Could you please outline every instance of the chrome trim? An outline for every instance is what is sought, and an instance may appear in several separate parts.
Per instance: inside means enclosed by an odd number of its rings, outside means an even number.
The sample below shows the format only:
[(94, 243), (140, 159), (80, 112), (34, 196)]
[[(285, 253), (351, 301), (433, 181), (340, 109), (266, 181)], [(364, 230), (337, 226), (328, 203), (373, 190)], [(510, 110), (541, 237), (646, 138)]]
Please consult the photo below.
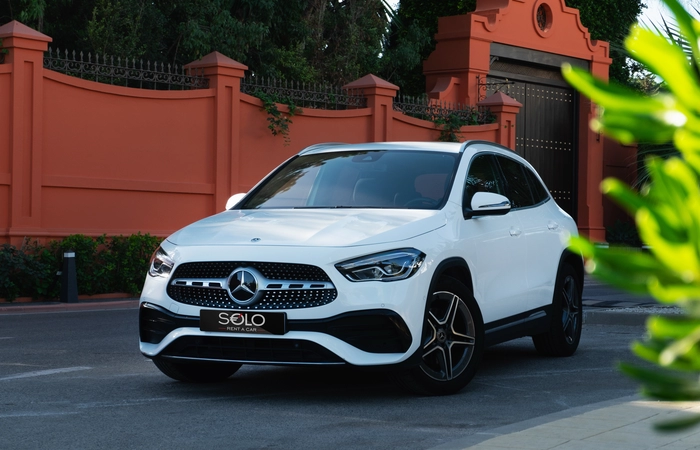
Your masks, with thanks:
[[(290, 290), (312, 290), (335, 289), (335, 286), (331, 282), (315, 281), (283, 280), (271, 280), (261, 277), (260, 282), (265, 287), (260, 287), (259, 290), (273, 291)], [(218, 279), (213, 279), (209, 278), (205, 279), (179, 278), (172, 280), (170, 284), (174, 286), (182, 286), (217, 289), (226, 290), (228, 278)], [(211, 286), (218, 283), (221, 286)]]
[(491, 204), (483, 205), (479, 207), (479, 210), (486, 208), (493, 208), (510, 207), (511, 205), (509, 201), (503, 201), (503, 202), (495, 204)]
[[(170, 284), (176, 286), (185, 286), (206, 288), (219, 289), (225, 289), (226, 284), (228, 280), (227, 278), (217, 279), (186, 279), (180, 278), (178, 279), (173, 279)], [(219, 286), (214, 286), (211, 284), (219, 284)]]

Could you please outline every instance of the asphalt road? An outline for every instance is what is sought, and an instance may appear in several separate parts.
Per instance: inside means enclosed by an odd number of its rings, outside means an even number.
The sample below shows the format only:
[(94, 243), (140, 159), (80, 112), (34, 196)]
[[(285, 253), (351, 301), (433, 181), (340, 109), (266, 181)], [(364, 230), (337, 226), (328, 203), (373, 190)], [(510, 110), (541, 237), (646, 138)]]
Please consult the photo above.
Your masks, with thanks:
[(634, 394), (637, 386), (616, 371), (615, 362), (633, 359), (628, 350), (630, 340), (643, 336), (642, 326), (585, 325), (581, 346), (577, 354), (569, 358), (544, 358), (537, 355), (529, 339), (523, 339), (488, 349), (478, 375), (463, 392), (449, 397), (419, 397), (401, 391), (384, 373), (350, 368), (312, 368), (245, 366), (227, 382), (210, 385), (192, 385), (176, 382), (162, 375), (138, 350), (137, 309), (15, 314), (0, 315), (0, 449), (147, 448), (151, 449), (246, 448), (379, 448), (426, 449), (479, 432), (568, 409)]

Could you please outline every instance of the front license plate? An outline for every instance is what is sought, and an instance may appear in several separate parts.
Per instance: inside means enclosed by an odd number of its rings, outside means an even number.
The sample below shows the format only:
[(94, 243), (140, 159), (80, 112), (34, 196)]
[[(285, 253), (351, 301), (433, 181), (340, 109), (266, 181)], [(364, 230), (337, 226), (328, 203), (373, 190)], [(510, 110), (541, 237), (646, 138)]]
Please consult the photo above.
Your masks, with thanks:
[(200, 310), (200, 330), (205, 331), (259, 334), (270, 334), (281, 335), (286, 333), (286, 313), (282, 312), (238, 311), (220, 310)]

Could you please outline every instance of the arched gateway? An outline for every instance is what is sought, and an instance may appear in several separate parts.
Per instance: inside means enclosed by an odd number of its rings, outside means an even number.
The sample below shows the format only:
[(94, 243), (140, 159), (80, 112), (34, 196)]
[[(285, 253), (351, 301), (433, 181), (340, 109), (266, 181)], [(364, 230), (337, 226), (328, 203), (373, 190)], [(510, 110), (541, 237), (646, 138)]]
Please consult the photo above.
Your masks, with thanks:
[(476, 11), (465, 15), (439, 18), (436, 49), (424, 63), (427, 89), (431, 98), (475, 105), (489, 94), (499, 90), (514, 98), (523, 105), (516, 122), (516, 141), (513, 149), (531, 162), (542, 175), (558, 203), (577, 220), (581, 232), (597, 240), (604, 240), (603, 201), (599, 189), (604, 170), (604, 138), (589, 129), (588, 123), (595, 114), (595, 106), (568, 86), (561, 76), (560, 65), (565, 62), (587, 69), (600, 78), (607, 79), (610, 62), (608, 42), (592, 41), (587, 29), (581, 23), (578, 10), (566, 6), (564, 0), (477, 0)]

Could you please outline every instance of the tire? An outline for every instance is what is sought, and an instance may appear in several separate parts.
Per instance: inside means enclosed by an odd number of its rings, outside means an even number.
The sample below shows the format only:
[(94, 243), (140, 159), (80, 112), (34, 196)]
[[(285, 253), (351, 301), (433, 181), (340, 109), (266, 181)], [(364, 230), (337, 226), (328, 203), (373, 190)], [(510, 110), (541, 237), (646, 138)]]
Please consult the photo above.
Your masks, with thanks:
[(581, 284), (575, 270), (569, 264), (564, 264), (561, 269), (556, 281), (552, 306), (552, 319), (549, 331), (532, 337), (536, 349), (541, 355), (550, 356), (564, 357), (573, 355), (579, 345), (582, 327), (582, 303)]
[(421, 345), (417, 351), (422, 355), (418, 366), (398, 373), (397, 380), (402, 386), (412, 392), (423, 395), (448, 395), (458, 392), (468, 384), (475, 374), (480, 361), (484, 345), (483, 322), (480, 311), (469, 289), (460, 282), (450, 277), (442, 277), (437, 282), (432, 293), (428, 296)]
[(153, 358), (154, 364), (161, 372), (169, 377), (178, 381), (194, 383), (211, 383), (223, 381), (227, 379), (237, 371), (241, 366), (241, 364), (235, 363), (190, 363), (174, 362), (161, 358)]

